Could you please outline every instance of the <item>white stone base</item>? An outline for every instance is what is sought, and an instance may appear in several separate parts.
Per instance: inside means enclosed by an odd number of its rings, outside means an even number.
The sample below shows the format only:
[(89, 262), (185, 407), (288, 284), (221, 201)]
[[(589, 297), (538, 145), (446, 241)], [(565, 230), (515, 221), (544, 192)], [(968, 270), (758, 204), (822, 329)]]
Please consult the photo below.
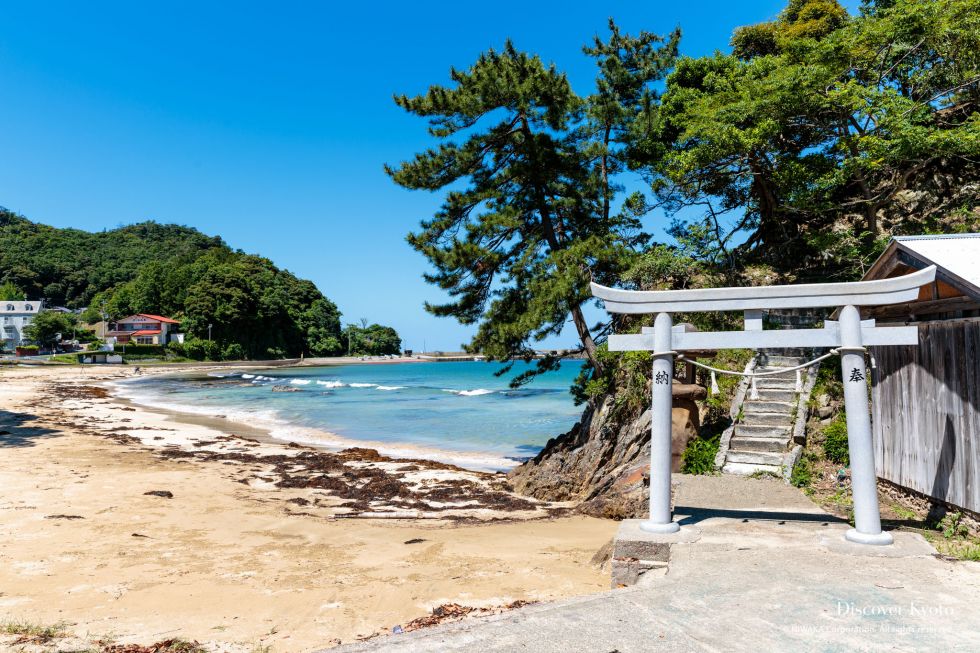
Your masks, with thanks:
[(650, 521), (643, 521), (638, 524), (639, 529), (645, 532), (659, 534), (666, 534), (675, 533), (680, 530), (680, 525), (676, 522), (669, 522), (665, 524), (661, 523), (657, 523)]
[(893, 538), (891, 534), (883, 531), (877, 534), (869, 534), (860, 532), (852, 528), (845, 533), (845, 539), (851, 542), (869, 545), (876, 545), (880, 546), (893, 544)]

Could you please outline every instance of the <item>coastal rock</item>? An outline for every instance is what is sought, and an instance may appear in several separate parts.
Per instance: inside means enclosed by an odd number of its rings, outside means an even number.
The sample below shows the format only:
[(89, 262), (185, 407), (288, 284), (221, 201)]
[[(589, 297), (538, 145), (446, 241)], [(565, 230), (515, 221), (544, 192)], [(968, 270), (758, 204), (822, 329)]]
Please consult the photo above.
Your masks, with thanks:
[[(509, 477), (516, 491), (538, 499), (556, 501), (580, 501), (579, 511), (592, 515), (620, 519), (640, 516), (647, 508), (646, 488), (649, 484), (650, 410), (645, 410), (636, 418), (616, 419), (614, 397), (608, 395), (595, 407), (587, 407), (581, 420), (567, 433), (550, 441), (536, 457), (512, 470)], [(689, 440), (695, 437), (700, 424), (698, 407), (694, 399), (699, 395), (694, 392), (684, 397), (674, 396), (672, 415), (672, 469), (679, 472), (683, 452)]]
[(300, 392), (301, 390), (297, 388), (287, 385), (273, 385), (271, 389), (273, 393), (274, 392)]

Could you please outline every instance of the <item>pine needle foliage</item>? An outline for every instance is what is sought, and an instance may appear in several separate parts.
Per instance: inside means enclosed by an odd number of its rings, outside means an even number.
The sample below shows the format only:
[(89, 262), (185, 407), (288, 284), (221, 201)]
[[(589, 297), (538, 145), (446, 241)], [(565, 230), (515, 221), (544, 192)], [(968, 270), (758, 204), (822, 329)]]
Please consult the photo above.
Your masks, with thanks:
[[(462, 323), (478, 325), (477, 333), (465, 349), (499, 361), (531, 360), (536, 342), (560, 333), (570, 319), (592, 368), (601, 370), (603, 363), (596, 354), (596, 337), (604, 332), (604, 325), (589, 326), (581, 308), (590, 298), (589, 281), (614, 283), (646, 238), (640, 228), (641, 201), (625, 201), (621, 210), (611, 208), (622, 190), (615, 178), (627, 168), (629, 134), (644, 102), (651, 102), (652, 83), (663, 77), (675, 58), (679, 33), (665, 39), (645, 32), (634, 38), (623, 33), (611, 22), (609, 41), (598, 40), (585, 51), (598, 62), (597, 93), (586, 97), (576, 95), (563, 72), (507, 42), (502, 49), (484, 52), (469, 69), (451, 69), (449, 86), (433, 86), (422, 96), (395, 96), (396, 103), (410, 113), (429, 119), (429, 132), (438, 144), (386, 171), (398, 185), (411, 189), (443, 192), (442, 207), (407, 238), (409, 243), (426, 257), (434, 269), (424, 277), (448, 293), (448, 302), (425, 305), (433, 315), (454, 317)], [(550, 358), (538, 362), (537, 370), (514, 379), (515, 385), (559, 364)]]

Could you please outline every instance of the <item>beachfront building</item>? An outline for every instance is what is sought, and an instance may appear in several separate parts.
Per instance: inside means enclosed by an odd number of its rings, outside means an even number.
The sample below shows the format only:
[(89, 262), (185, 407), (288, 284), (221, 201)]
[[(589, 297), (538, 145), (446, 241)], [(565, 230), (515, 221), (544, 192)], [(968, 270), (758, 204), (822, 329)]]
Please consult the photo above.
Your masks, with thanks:
[(106, 333), (106, 338), (112, 338), (117, 344), (128, 344), (165, 345), (174, 341), (183, 342), (183, 334), (177, 333), (180, 322), (168, 317), (149, 314), (135, 314), (112, 323), (110, 329)]
[(2, 336), (2, 349), (11, 351), (25, 342), (24, 329), (31, 324), (34, 318), (42, 309), (43, 301), (15, 301), (1, 300), (0, 305), (0, 336)]

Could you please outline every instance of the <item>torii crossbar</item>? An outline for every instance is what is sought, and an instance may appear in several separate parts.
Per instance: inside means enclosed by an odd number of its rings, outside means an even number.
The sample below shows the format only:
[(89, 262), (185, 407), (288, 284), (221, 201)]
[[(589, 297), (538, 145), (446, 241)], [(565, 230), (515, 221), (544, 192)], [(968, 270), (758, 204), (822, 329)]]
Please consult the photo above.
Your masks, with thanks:
[[(650, 517), (639, 525), (645, 532), (672, 533), (681, 528), (672, 519), (670, 504), (671, 441), (671, 392), (675, 354), (682, 351), (728, 348), (834, 347), (841, 353), (854, 508), (855, 527), (846, 533), (847, 540), (864, 544), (891, 545), (892, 537), (881, 529), (872, 443), (865, 354), (867, 345), (917, 345), (917, 327), (877, 327), (872, 320), (861, 321), (857, 307), (909, 302), (918, 298), (920, 286), (933, 282), (937, 267), (931, 266), (911, 274), (889, 279), (859, 282), (663, 291), (634, 291), (615, 289), (592, 283), (592, 295), (603, 300), (609, 313), (656, 314), (653, 328), (644, 328), (641, 334), (609, 335), (608, 344), (610, 351), (651, 351), (653, 359), (651, 422)], [(838, 322), (828, 321), (819, 329), (763, 330), (763, 310), (841, 306)], [(744, 331), (720, 332), (691, 332), (672, 325), (672, 312), (731, 311), (744, 310)]]

